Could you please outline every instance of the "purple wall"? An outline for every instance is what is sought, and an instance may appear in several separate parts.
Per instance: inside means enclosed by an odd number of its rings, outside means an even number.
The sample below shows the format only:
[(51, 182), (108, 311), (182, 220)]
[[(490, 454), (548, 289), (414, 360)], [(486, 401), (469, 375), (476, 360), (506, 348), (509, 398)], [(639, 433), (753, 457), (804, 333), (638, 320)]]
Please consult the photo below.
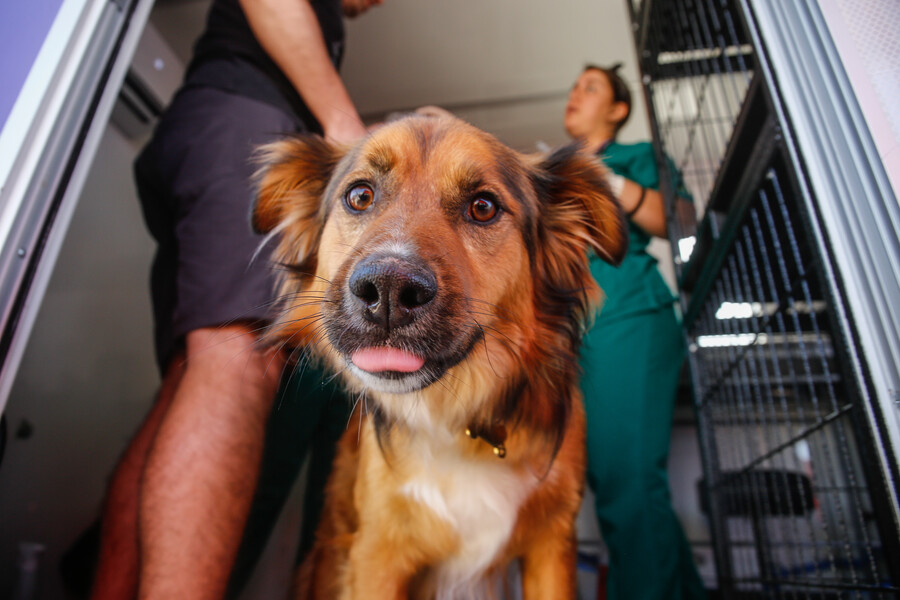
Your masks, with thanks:
[(20, 91), (56, 16), (64, 0), (1, 0), (0, 5), (0, 83), (0, 130), (5, 124)]

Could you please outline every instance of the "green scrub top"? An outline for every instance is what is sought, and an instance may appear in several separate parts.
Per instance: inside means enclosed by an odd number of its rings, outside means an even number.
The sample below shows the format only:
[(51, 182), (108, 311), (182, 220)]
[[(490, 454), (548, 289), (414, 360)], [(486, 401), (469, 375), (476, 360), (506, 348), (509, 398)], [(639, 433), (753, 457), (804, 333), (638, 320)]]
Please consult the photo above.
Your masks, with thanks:
[[(604, 293), (605, 297), (597, 323), (655, 310), (673, 303), (676, 299), (662, 277), (657, 267), (657, 260), (645, 250), (652, 237), (628, 220), (629, 246), (625, 259), (618, 268), (608, 264), (594, 254), (591, 258), (590, 265), (592, 274)], [(629, 144), (612, 142), (600, 153), (600, 158), (610, 170), (649, 189), (659, 189), (659, 177), (652, 145), (648, 142)]]
[[(606, 595), (609, 600), (706, 600), (705, 589), (693, 563), (691, 549), (671, 504), (667, 468), (674, 405), (685, 351), (681, 329), (674, 307), (674, 297), (657, 269), (657, 260), (645, 251), (651, 237), (629, 221), (629, 249), (620, 267), (614, 267), (593, 256), (590, 262), (591, 272), (607, 297), (591, 329), (586, 333), (581, 350), (582, 382), (587, 423), (587, 478), (594, 495), (594, 506), (604, 542), (610, 553)], [(658, 188), (659, 176), (651, 143), (612, 144), (599, 154), (608, 169), (647, 188)]]

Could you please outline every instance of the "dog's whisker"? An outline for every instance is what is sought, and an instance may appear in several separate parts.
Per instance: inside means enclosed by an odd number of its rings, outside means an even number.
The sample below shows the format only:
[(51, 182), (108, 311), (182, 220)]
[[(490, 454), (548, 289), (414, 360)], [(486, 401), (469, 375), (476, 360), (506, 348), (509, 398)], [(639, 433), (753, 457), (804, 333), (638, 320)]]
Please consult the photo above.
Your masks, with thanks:
[(343, 347), (343, 340), (344, 336), (350, 333), (351, 333), (351, 329), (349, 325), (340, 333), (340, 334), (335, 345), (335, 346), (339, 347)]
[(311, 326), (318, 326), (319, 322), (325, 318), (320, 312), (319, 314), (307, 316), (300, 319), (285, 320), (279, 321), (276, 325), (278, 326), (273, 325), (273, 331), (283, 331), (289, 328), (287, 326), (293, 326), (301, 323), (305, 324), (291, 334), (290, 338), (293, 339), (298, 335), (304, 333), (307, 328)]
[(223, 326), (250, 321), (259, 321), (258, 313), (263, 312), (267, 312), (274, 307), (278, 305), (280, 299), (277, 297), (254, 305), (249, 307), (241, 313), (224, 323)]
[(330, 254), (339, 254), (342, 256), (349, 256), (354, 250), (354, 245), (347, 243), (336, 244), (337, 247), (329, 249)]
[(495, 313), (477, 310), (470, 309), (467, 313), (487, 317), (496, 318), (501, 321), (508, 323), (516, 324), (515, 320), (511, 318), (504, 317)]
[(247, 323), (242, 321), (231, 321), (216, 327), (210, 329), (222, 332), (228, 328), (234, 327), (239, 325), (242, 330), (234, 332), (219, 339), (214, 342), (203, 347), (194, 350), (195, 355), (200, 355), (214, 350), (223, 345), (245, 337), (249, 338), (248, 348), (239, 351), (228, 360), (238, 359), (241, 354), (247, 354), (247, 360), (250, 360), (250, 356), (257, 347), (258, 339), (253, 328), (247, 327)]
[(407, 404), (405, 411), (405, 415), (402, 421), (408, 422), (412, 422), (412, 416), (414, 411), (417, 407), (419, 403), (419, 394), (412, 394), (412, 401)]
[(281, 271), (283, 273), (299, 276), (305, 278), (310, 278), (318, 280), (330, 286), (332, 282), (328, 279), (321, 276), (316, 273), (312, 273), (300, 270), (299, 266), (292, 263), (279, 262), (274, 264), (274, 267)]
[(470, 302), (474, 302), (487, 305), (495, 309), (501, 313), (505, 313), (506, 311), (503, 307), (499, 305), (477, 297), (466, 296), (465, 299)]
[(277, 349), (279, 352), (283, 352), (285, 348), (291, 347), (292, 350), (288, 357), (291, 357), (301, 354), (311, 355), (309, 351), (305, 346), (296, 345), (292, 343), (296, 337), (301, 334), (303, 330), (310, 325), (309, 323), (300, 330), (295, 332), (289, 336), (278, 338), (279, 342), (277, 345)]
[(518, 327), (520, 324), (519, 320), (513, 317), (508, 317), (491, 312), (486, 311), (469, 309), (467, 312), (470, 314), (488, 318), (498, 323), (498, 325), (507, 325), (515, 327)]
[(313, 306), (318, 306), (322, 304), (322, 300), (317, 300), (313, 301), (292, 303), (286, 308), (285, 313), (289, 314), (294, 311), (298, 309)]
[(486, 310), (470, 308), (468, 312), (485, 316), (487, 316), (507, 322), (516, 323), (517, 321), (513, 315), (509, 315), (503, 308), (489, 302), (473, 298), (466, 298), (469, 302), (483, 304), (495, 310)]
[[(460, 396), (458, 388), (464, 383), (462, 379), (450, 373), (438, 380), (438, 382), (451, 397), (457, 406), (465, 408), (464, 402)], [(455, 380), (456, 384), (452, 388), (448, 380), (446, 379)], [(466, 362), (470, 358), (466, 357)]]
[(360, 412), (358, 431), (357, 438), (357, 445), (359, 445), (361, 440), (361, 435), (363, 427), (363, 415), (364, 411), (367, 417), (369, 413), (368, 402), (368, 395), (364, 393), (362, 398), (363, 402), (363, 408)]
[[(264, 374), (268, 375), (270, 368), (277, 362), (279, 362), (280, 350), (283, 348), (278, 348), (279, 352), (273, 352), (266, 363), (264, 370)], [(283, 372), (284, 364), (280, 367), (282, 371), (281, 375), (283, 376)]]
[[(345, 426), (345, 430), (349, 429), (353, 416), (359, 407), (364, 395), (364, 391), (360, 391), (357, 396), (353, 403)], [(359, 429), (361, 430), (361, 425)]]
[[(310, 362), (309, 354), (298, 348), (294, 348), (289, 355), (293, 363), (290, 367), (286, 362), (285, 367), (290, 369), (287, 379), (282, 383), (283, 392), (280, 396), (279, 400), (279, 404), (276, 410), (280, 410), (287, 395), (286, 391), (295, 378), (301, 378), (305, 372), (306, 367)], [(301, 355), (299, 359), (294, 358), (297, 353)]]
[(492, 338), (504, 344), (506, 348), (515, 354), (518, 354), (517, 345), (507, 334), (497, 328), (489, 325), (479, 323), (473, 318), (472, 320), (485, 336), (490, 333)]
[(316, 293), (308, 291), (288, 295), (283, 295), (279, 298), (278, 303), (283, 306), (287, 306), (292, 302), (297, 300), (325, 302), (334, 302), (328, 300), (323, 293)]
[(272, 303), (276, 304), (280, 302), (284, 302), (286, 299), (306, 296), (313, 297), (318, 297), (324, 299), (327, 291), (312, 289), (304, 289), (300, 290), (297, 290), (288, 294), (282, 294), (274, 299)]
[(484, 346), (485, 354), (489, 366), (493, 372), (496, 377), (501, 378), (494, 367), (493, 362), (491, 359), (491, 354), (487, 344), (487, 335), (485, 332), (483, 327), (473, 318), (473, 323), (481, 330), (482, 334), (482, 341)]
[(325, 315), (321, 312), (317, 312), (295, 318), (287, 319), (287, 315), (283, 315), (281, 319), (273, 323), (273, 325), (284, 325), (300, 323), (306, 321), (320, 319)]
[[(257, 336), (269, 329), (277, 322), (271, 322), (261, 321), (257, 318), (251, 319), (247, 318), (247, 315), (255, 314), (261, 309), (273, 306), (281, 301), (281, 299), (277, 299), (273, 301), (257, 305), (249, 309), (243, 314), (229, 320), (218, 327), (221, 329), (237, 325), (246, 326), (255, 323), (259, 323), (254, 326), (250, 326), (247, 332), (237, 332), (232, 336), (223, 339), (220, 343), (228, 342), (233, 340), (248, 333), (253, 334)], [(295, 307), (314, 305), (314, 301), (306, 304), (296, 304)]]
[(346, 372), (346, 368), (336, 372), (326, 379), (325, 379), (323, 383), (327, 385), (328, 384), (329, 384), (335, 379), (341, 375), (345, 370)]

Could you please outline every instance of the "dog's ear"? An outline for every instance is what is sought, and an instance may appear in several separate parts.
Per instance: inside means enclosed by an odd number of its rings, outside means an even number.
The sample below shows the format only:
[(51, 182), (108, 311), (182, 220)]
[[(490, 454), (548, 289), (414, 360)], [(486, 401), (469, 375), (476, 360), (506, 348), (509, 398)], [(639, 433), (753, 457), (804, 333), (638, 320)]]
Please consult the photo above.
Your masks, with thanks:
[(522, 419), (547, 435), (555, 455), (563, 438), (571, 408), (571, 389), (559, 383), (577, 381), (578, 371), (577, 353), (592, 306), (599, 300), (600, 291), (590, 271), (587, 253), (591, 248), (606, 261), (617, 265), (623, 260), (627, 247), (628, 233), (623, 211), (609, 188), (604, 169), (593, 156), (582, 153), (577, 145), (568, 145), (546, 156), (533, 158), (532, 182), (538, 202), (535, 218), (529, 226), (530, 232), (536, 318), (535, 344), (531, 354), (534, 359), (530, 387), (551, 385), (552, 393), (542, 396), (549, 401), (536, 402), (521, 410)]
[(286, 228), (295, 223), (301, 226), (293, 233), (303, 235), (303, 225), (312, 225), (319, 212), (321, 200), (326, 187), (343, 152), (320, 137), (311, 135), (301, 135), (262, 146), (255, 156), (261, 167), (257, 173), (257, 193), (251, 216), (252, 227), (256, 233), (269, 233), (277, 227)]
[(623, 210), (611, 192), (605, 170), (594, 157), (581, 151), (578, 145), (572, 144), (555, 151), (538, 162), (534, 184), (540, 206), (534, 229), (533, 263), (535, 270), (537, 305), (544, 319), (557, 323), (557, 330), (567, 330), (570, 339), (577, 347), (584, 321), (589, 315), (590, 305), (598, 299), (599, 289), (590, 272), (587, 250), (593, 249), (599, 257), (614, 265), (621, 263), (627, 250), (628, 234)]
[(538, 167), (539, 176), (536, 188), (542, 203), (541, 226), (549, 238), (551, 252), (556, 251), (562, 255), (548, 257), (561, 269), (571, 257), (566, 255), (574, 249), (591, 247), (602, 260), (614, 265), (620, 264), (626, 253), (628, 241), (627, 227), (623, 211), (613, 194), (606, 178), (606, 169), (592, 156), (581, 151), (578, 144), (570, 144), (555, 151), (542, 160)]
[(324, 221), (323, 196), (343, 152), (317, 136), (307, 135), (288, 138), (262, 147), (256, 155), (262, 166), (257, 173), (257, 193), (251, 216), (252, 227), (258, 233), (278, 233), (279, 242), (273, 256), (276, 261), (291, 266), (290, 273), (302, 280), (308, 280), (315, 272), (318, 258), (317, 249)]

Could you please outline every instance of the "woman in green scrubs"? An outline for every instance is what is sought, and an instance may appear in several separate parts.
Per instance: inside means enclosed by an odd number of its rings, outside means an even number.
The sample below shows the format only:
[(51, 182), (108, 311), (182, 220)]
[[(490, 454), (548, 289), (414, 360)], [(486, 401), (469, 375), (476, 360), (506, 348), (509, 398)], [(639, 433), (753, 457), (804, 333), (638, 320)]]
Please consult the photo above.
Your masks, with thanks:
[(587, 414), (588, 480), (596, 498), (595, 509), (610, 559), (606, 597), (612, 600), (672, 600), (705, 598), (705, 592), (684, 534), (671, 505), (667, 473), (667, 464), (673, 408), (684, 352), (683, 340), (672, 293), (658, 272), (656, 260), (645, 250), (652, 236), (666, 236), (664, 202), (657, 190), (660, 179), (651, 143), (619, 144), (614, 138), (629, 116), (631, 105), (630, 92), (616, 69), (587, 66), (570, 92), (564, 122), (567, 132), (597, 155), (611, 172), (611, 185), (628, 217), (629, 249), (623, 264), (615, 268), (593, 256), (590, 270), (606, 296), (602, 309), (584, 338), (581, 356), (583, 374), (581, 382)]

